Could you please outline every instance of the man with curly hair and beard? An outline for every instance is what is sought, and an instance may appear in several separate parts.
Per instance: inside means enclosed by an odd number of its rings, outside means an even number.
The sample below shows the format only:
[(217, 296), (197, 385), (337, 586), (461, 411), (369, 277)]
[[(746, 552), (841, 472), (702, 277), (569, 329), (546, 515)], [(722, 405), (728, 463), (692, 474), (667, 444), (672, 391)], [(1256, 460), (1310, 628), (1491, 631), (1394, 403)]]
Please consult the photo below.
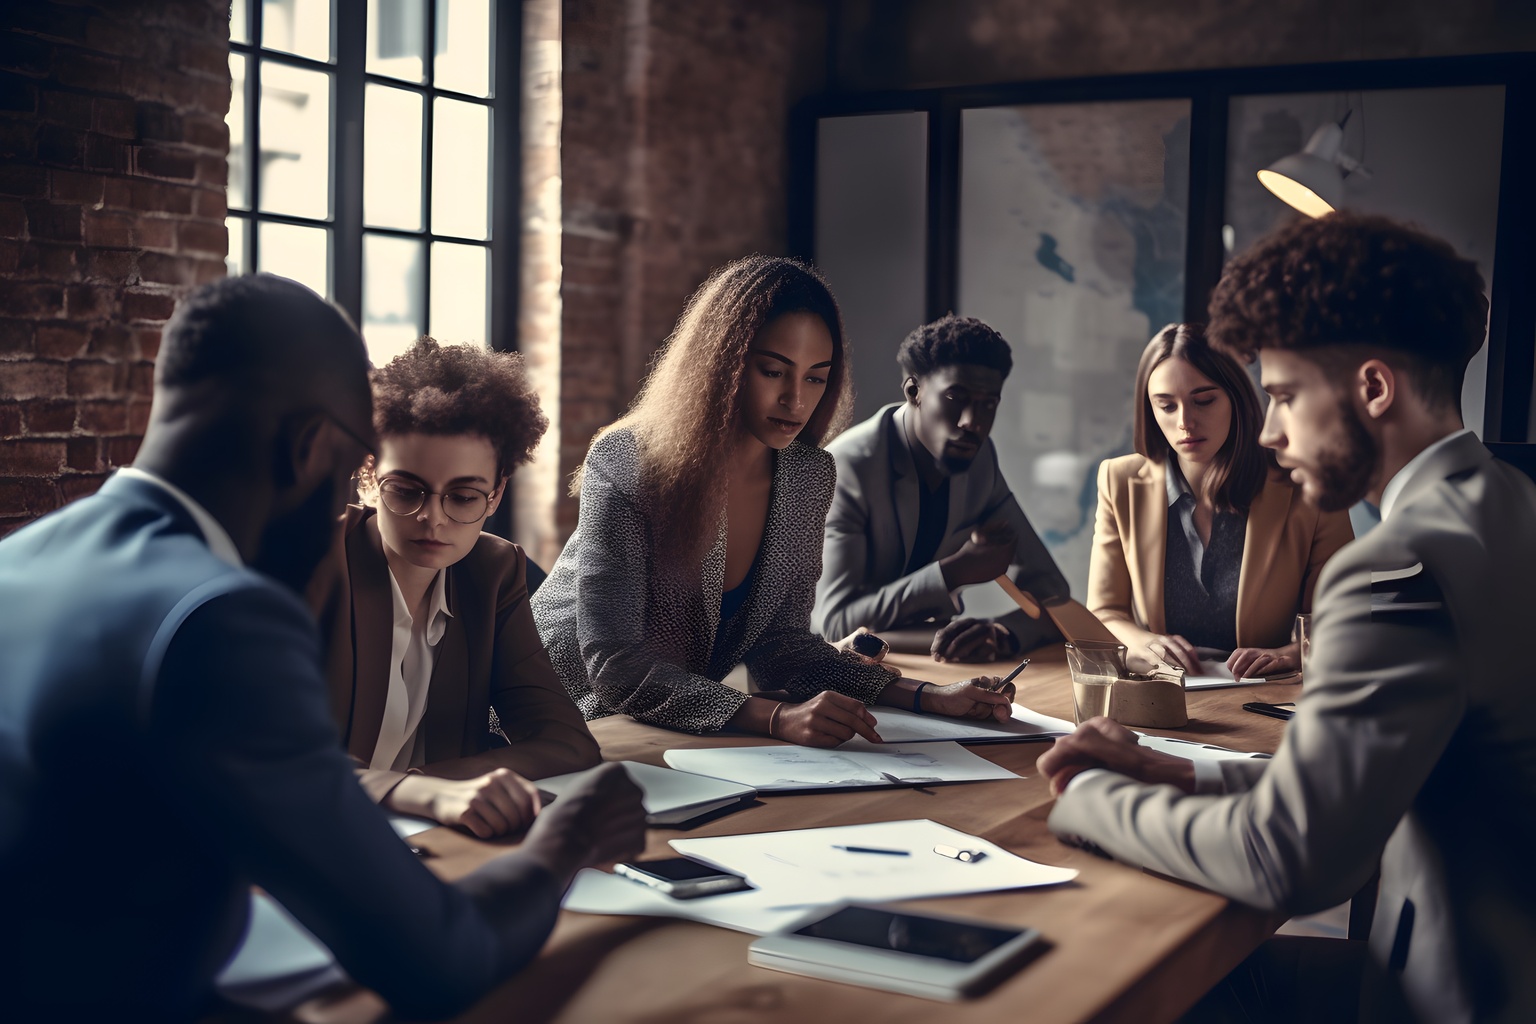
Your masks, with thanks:
[[(1314, 636), (1297, 711), (1274, 758), (1194, 765), (1140, 749), (1133, 735), (1104, 719), (1090, 720), (1038, 762), (1059, 795), (1049, 823), (1059, 835), (1260, 908), (1294, 914), (1317, 911), (1350, 898), (1380, 865), (1380, 888), (1363, 975), (1358, 1008), (1367, 1020), (1522, 1021), (1536, 1019), (1536, 891), (1527, 862), (1536, 842), (1536, 703), (1525, 645), (1536, 561), (1536, 484), (1491, 454), (1462, 422), (1459, 403), (1466, 366), (1484, 340), (1487, 306), (1477, 268), (1439, 240), (1380, 217), (1339, 213), (1294, 223), (1231, 262), (1211, 301), (1211, 337), (1239, 355), (1258, 355), (1270, 404), (1262, 437), (1310, 501), (1327, 510), (1345, 509), (1364, 496), (1381, 506), (1382, 525), (1341, 550), (1322, 571), (1314, 607)], [(1253, 959), (1273, 999), (1319, 994), (1306, 969), (1288, 969), (1301, 983), (1277, 984), (1278, 942)], [(1335, 987), (1333, 1012), (1352, 1020), (1357, 999)], [(1296, 950), (1289, 951), (1315, 967), (1318, 949)]]
[(332, 568), (310, 591), (328, 645), (327, 666), (333, 710), (365, 791), (391, 810), (464, 826), (482, 838), (522, 830), (540, 810), (538, 790), (527, 780), (588, 768), (601, 760), (597, 745), (554, 671), (530, 615), (527, 558), (518, 546), (481, 530), (503, 499), (512, 469), (528, 460), (547, 426), (519, 355), (422, 340), (371, 376), (379, 451), (359, 471), (363, 504), (349, 506)]

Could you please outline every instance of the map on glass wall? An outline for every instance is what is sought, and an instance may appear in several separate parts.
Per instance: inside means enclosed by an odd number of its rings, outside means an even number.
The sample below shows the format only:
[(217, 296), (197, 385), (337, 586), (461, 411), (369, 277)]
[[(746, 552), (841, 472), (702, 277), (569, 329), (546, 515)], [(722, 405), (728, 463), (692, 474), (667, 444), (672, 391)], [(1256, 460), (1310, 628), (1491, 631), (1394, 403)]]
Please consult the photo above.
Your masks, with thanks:
[(1131, 451), (1131, 393), (1139, 354), (1156, 329), (1182, 318), (1190, 103), (1180, 100), (971, 109), (963, 113), (958, 312), (983, 319), (1010, 341), (1015, 359), (993, 433), (1004, 474), (1080, 600), (1085, 592), (1096, 505), (1096, 470), (1101, 459)]

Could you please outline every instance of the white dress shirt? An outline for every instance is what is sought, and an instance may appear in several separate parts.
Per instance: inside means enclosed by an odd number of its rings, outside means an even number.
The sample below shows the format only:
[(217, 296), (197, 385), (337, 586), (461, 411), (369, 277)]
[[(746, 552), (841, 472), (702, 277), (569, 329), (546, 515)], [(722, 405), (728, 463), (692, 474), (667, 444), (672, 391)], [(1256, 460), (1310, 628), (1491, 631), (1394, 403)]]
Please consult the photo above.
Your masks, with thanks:
[(425, 758), (418, 731), (427, 703), (428, 691), (435, 663), (435, 649), (441, 640), (451, 614), (447, 606), (444, 572), (438, 572), (428, 590), (428, 611), (422, 623), (414, 619), (392, 571), (389, 575), (394, 609), (389, 681), (385, 708), (374, 753), (370, 763), (370, 768), (403, 771), (420, 766)]
[(116, 475), (147, 482), (163, 490), (179, 503), (191, 516), (202, 534), (212, 554), (228, 564), (237, 568), (245, 567), (238, 549), (224, 528), (205, 508), (179, 488), (154, 473), (131, 466), (118, 469)]

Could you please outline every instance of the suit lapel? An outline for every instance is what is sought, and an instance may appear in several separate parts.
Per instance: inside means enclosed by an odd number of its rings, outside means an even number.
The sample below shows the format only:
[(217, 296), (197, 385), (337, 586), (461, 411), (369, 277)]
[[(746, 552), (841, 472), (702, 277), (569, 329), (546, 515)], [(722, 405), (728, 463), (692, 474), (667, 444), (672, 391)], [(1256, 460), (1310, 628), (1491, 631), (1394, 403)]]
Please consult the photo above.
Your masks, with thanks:
[[(431, 763), (461, 756), (465, 752), (464, 735), (468, 718), (468, 683), (470, 676), (465, 620), (467, 612), (458, 594), (457, 575), (450, 566), (445, 580), (450, 616), (442, 637), (435, 651), (434, 666), (429, 685), (427, 702), (420, 727), (425, 733), (424, 762)], [(489, 729), (488, 703), (484, 728)], [(479, 748), (477, 743), (468, 749)]]
[(888, 425), (886, 440), (890, 456), (891, 478), (891, 499), (895, 508), (901, 543), (900, 560), (895, 567), (895, 575), (901, 575), (910, 559), (915, 541), (920, 512), (919, 483), (914, 462), (905, 437), (904, 421), (906, 406), (902, 405), (894, 412)]
[(1276, 554), (1285, 538), (1285, 527), (1292, 501), (1298, 500), (1298, 490), (1267, 478), (1263, 487), (1253, 501), (1248, 513), (1239, 578), (1236, 617), (1238, 646), (1252, 646), (1251, 639), (1245, 635), (1244, 625), (1258, 622), (1267, 583)]
[(353, 588), (352, 615), (352, 640), (355, 653), (351, 721), (348, 739), (348, 752), (366, 763), (371, 761), (377, 742), (387, 697), (393, 630), (393, 599), (389, 572), (376, 522), (370, 517), (347, 539), (347, 556)]
[(1131, 522), (1135, 524), (1135, 534), (1126, 556), (1133, 582), (1140, 580), (1148, 629), (1155, 633), (1165, 632), (1164, 586), (1167, 520), (1167, 495), (1164, 466), (1147, 460), (1129, 488)]

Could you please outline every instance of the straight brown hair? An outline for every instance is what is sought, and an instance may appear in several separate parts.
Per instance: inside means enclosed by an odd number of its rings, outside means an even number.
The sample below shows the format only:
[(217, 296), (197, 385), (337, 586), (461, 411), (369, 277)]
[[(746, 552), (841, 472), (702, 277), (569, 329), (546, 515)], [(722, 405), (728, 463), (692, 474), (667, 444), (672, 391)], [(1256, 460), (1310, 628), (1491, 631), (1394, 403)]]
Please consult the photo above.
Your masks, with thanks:
[(1171, 358), (1183, 359), (1222, 389), (1230, 400), (1232, 418), (1228, 436), (1209, 469), (1208, 486), (1216, 510), (1247, 512), (1275, 465), (1273, 454), (1258, 443), (1264, 417), (1253, 382), (1234, 357), (1209, 345), (1203, 324), (1168, 324), (1150, 340), (1139, 361), (1134, 394), (1133, 441), (1135, 451), (1151, 462), (1165, 463), (1170, 453), (1168, 442), (1155, 418), (1149, 394), (1151, 372)]

